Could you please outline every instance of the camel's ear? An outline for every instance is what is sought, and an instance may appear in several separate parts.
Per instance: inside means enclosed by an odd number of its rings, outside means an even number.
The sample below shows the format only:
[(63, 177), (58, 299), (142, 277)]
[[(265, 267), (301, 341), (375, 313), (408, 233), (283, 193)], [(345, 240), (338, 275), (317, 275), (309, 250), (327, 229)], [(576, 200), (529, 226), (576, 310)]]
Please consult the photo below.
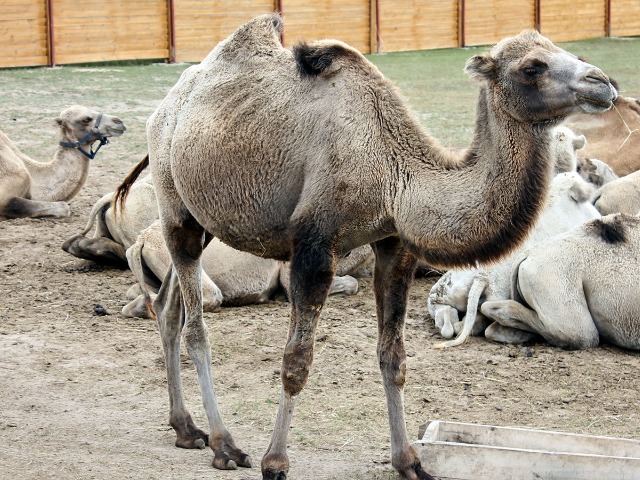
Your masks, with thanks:
[(52, 124), (54, 126), (61, 127), (63, 123), (63, 119), (60, 117), (55, 117), (57, 118), (53, 119)]
[(495, 78), (496, 74), (496, 65), (494, 59), (488, 54), (487, 54), (473, 56), (467, 61), (464, 70), (471, 78), (479, 80), (486, 80)]
[(575, 150), (579, 150), (583, 148), (586, 144), (586, 137), (583, 135), (581, 135), (574, 138), (573, 142), (573, 146)]

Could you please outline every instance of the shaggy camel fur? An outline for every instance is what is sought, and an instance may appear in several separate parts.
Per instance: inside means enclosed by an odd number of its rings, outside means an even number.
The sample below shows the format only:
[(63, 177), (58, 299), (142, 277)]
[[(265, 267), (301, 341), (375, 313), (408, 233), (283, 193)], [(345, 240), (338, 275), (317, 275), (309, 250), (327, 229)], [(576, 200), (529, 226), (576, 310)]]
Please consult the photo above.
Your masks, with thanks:
[[(455, 340), (441, 343), (436, 347), (447, 347), (462, 344), (472, 332), (477, 335), (485, 330), (487, 323), (482, 315), (478, 315), (483, 322), (477, 322), (477, 307), (484, 301), (506, 300), (511, 298), (510, 273), (519, 249), (499, 262), (484, 269), (451, 270), (445, 273), (431, 289), (428, 299), (428, 310), (436, 325), (444, 337), (451, 337), (454, 333), (459, 333)], [(595, 188), (586, 182), (576, 172), (560, 173), (553, 178), (547, 204), (522, 248), (534, 245), (541, 241), (579, 226), (585, 222), (600, 216), (590, 201)], [(457, 320), (464, 311), (466, 314), (462, 321)], [(500, 327), (492, 325), (490, 332)], [(529, 338), (530, 333), (522, 332)]]
[[(216, 311), (220, 306), (257, 304), (267, 302), (281, 287), (290, 299), (289, 271), (289, 263), (260, 257), (233, 249), (215, 237), (202, 253), (202, 275), (203, 311)], [(163, 238), (159, 221), (156, 221), (139, 235), (137, 240), (126, 252), (129, 265), (138, 283), (131, 288), (127, 295), (131, 302), (123, 307), (122, 314), (126, 317), (134, 317), (148, 318), (150, 314), (148, 306), (152, 301), (145, 289), (151, 287), (155, 292), (171, 268), (171, 258)], [(330, 287), (329, 295), (341, 293), (349, 296), (358, 292), (358, 280), (350, 275), (372, 259), (373, 254), (370, 247), (366, 245), (355, 249), (338, 261), (336, 272)]]
[(577, 168), (576, 170), (581, 176), (586, 181), (593, 184), (597, 189), (608, 183), (618, 178), (619, 178), (609, 165), (597, 159), (591, 159), (584, 157), (577, 157)]
[[(214, 235), (236, 249), (271, 258), (291, 261), (291, 316), (281, 370), (282, 389), (273, 434), (261, 465), (263, 479), (285, 479), (288, 472), (287, 439), (297, 398), (306, 384), (312, 360), (316, 326), (334, 275), (337, 258), (360, 245), (371, 244), (375, 255), (374, 285), (379, 329), (378, 356), (387, 402), (391, 435), (391, 462), (403, 480), (430, 479), (408, 440), (403, 405), (406, 359), (403, 330), (409, 288), (418, 258), (440, 267), (464, 266), (498, 259), (519, 244), (535, 220), (546, 195), (552, 172), (548, 149), (551, 127), (577, 110), (596, 112), (609, 108), (617, 94), (607, 77), (598, 69), (565, 52), (533, 30), (500, 42), (489, 54), (475, 56), (467, 62), (466, 71), (481, 82), (476, 130), (471, 147), (460, 156), (437, 144), (418, 122), (396, 89), (363, 55), (342, 42), (327, 40), (285, 49), (280, 42), (282, 19), (276, 14), (261, 16), (243, 25), (213, 50), (201, 64), (188, 68), (147, 122), (149, 161), (157, 193), (163, 234), (172, 259), (172, 269), (163, 282), (154, 304), (166, 359), (170, 402), (170, 422), (177, 435), (176, 446), (193, 448), (208, 442), (214, 453), (213, 467), (224, 469), (251, 466), (250, 456), (237, 447), (219, 412), (212, 381), (210, 342), (202, 314), (200, 255)], [(180, 344), (183, 337), (196, 368), (211, 433), (197, 429), (184, 403), (180, 377)], [(135, 180), (135, 174), (123, 182), (121, 193)]]
[(640, 218), (623, 214), (613, 214), (586, 223), (579, 228), (540, 243), (522, 253), (515, 263), (512, 273), (512, 300), (483, 303), (481, 310), (484, 315), (495, 320), (506, 328), (514, 328), (541, 335), (551, 345), (569, 349), (583, 349), (597, 346), (601, 341), (627, 349), (640, 350), (640, 298), (637, 293), (640, 276)]
[[(117, 214), (113, 204), (114, 192), (104, 195), (92, 208), (85, 228), (81, 233), (71, 237), (63, 243), (62, 249), (77, 257), (124, 268), (129, 266), (139, 282), (156, 291), (171, 265), (171, 260), (159, 227), (156, 195), (150, 174), (131, 188), (124, 207)], [(215, 239), (204, 250), (202, 258), (203, 268), (202, 282), (204, 311), (211, 312), (219, 311), (221, 305), (243, 305), (266, 302), (281, 286), (289, 297), (288, 272), (288, 263), (259, 257), (245, 252), (238, 251)], [(330, 294), (355, 294), (358, 289), (358, 281), (349, 275), (357, 270), (374, 256), (369, 245), (354, 250), (338, 261), (338, 268), (330, 289)], [(139, 285), (134, 285), (126, 296), (132, 301), (122, 309), (123, 316), (148, 318), (149, 314), (147, 304), (151, 301)], [(85, 237), (95, 226), (93, 237)]]
[(593, 199), (593, 203), (599, 212), (603, 215), (607, 215), (613, 213), (625, 213), (631, 215), (636, 215), (640, 210), (640, 170), (608, 183), (597, 190)]
[(108, 142), (107, 137), (122, 135), (126, 129), (124, 123), (117, 117), (100, 113), (82, 106), (76, 105), (65, 109), (54, 121), (60, 130), (61, 140), (53, 160), (47, 163), (38, 162), (23, 154), (6, 135), (0, 132), (0, 220), (27, 217), (64, 217), (70, 214), (68, 201), (78, 193), (86, 181), (88, 174), (90, 159), (95, 154), (91, 146), (97, 141), (101, 142), (100, 146)]
[(613, 171), (619, 176), (627, 175), (640, 169), (640, 101), (634, 98), (619, 96), (614, 103), (614, 109), (595, 115), (588, 115), (581, 113), (571, 116), (565, 121), (565, 125), (576, 133), (585, 135), (587, 143), (584, 149), (578, 153), (582, 156), (600, 159), (612, 167)]

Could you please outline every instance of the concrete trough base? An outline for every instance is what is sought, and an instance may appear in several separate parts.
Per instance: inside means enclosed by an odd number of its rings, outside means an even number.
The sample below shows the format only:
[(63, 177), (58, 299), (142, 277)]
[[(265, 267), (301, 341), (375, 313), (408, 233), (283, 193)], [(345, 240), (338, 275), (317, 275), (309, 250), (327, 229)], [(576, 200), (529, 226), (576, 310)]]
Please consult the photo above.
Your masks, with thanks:
[(640, 480), (640, 441), (608, 437), (562, 433), (549, 431), (493, 426), (441, 421), (430, 421), (420, 429), (420, 440), (413, 443), (425, 470), (441, 480), (591, 480), (595, 479), (620, 480)]

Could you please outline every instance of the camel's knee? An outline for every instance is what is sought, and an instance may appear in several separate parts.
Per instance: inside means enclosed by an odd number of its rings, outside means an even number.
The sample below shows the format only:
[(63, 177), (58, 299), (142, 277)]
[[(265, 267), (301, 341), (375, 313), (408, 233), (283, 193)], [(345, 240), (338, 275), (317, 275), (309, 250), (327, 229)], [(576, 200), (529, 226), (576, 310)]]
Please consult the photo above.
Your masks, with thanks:
[(404, 386), (406, 377), (406, 354), (403, 347), (400, 349), (379, 350), (378, 356), (380, 369), (384, 380), (400, 388)]
[(147, 306), (143, 295), (138, 295), (140, 296), (136, 297), (122, 308), (122, 315), (125, 317), (151, 318), (151, 315)]
[(294, 396), (298, 394), (304, 387), (308, 378), (310, 368), (313, 358), (313, 345), (303, 345), (299, 343), (290, 342), (285, 349), (282, 366), (282, 372), (281, 376), (283, 388), (289, 395)]

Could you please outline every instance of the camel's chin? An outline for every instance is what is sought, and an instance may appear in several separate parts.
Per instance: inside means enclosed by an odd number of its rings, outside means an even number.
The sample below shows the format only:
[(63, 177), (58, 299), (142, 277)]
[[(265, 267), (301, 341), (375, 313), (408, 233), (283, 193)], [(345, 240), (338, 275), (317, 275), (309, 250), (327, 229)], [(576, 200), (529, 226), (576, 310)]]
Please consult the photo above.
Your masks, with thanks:
[(126, 129), (118, 130), (111, 130), (111, 129), (107, 131), (107, 135), (105, 136), (114, 137), (118, 137), (124, 134), (124, 133)]
[(608, 110), (614, 105), (612, 101), (601, 102), (603, 101), (585, 101), (580, 104), (580, 108), (584, 113), (591, 114), (595, 114), (604, 112)]

